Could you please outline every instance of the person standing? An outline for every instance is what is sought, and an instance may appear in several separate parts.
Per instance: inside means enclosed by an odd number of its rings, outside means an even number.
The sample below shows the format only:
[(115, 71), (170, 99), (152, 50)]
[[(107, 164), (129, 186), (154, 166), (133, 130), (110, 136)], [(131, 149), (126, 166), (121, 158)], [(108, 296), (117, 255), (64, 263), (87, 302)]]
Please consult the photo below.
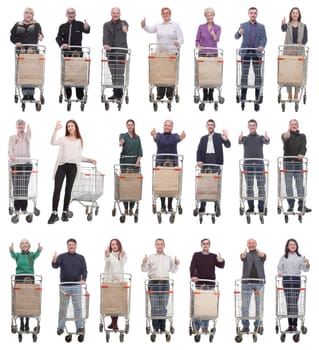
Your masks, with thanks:
[[(112, 239), (109, 245), (105, 251), (105, 261), (104, 274), (110, 274), (110, 279), (120, 280), (123, 278), (124, 270), (124, 266), (127, 261), (127, 256), (125, 252), (122, 247), (120, 240), (116, 239)], [(111, 322), (107, 329), (112, 329), (115, 331), (119, 329), (118, 324), (118, 316), (111, 316)]]
[[(87, 34), (90, 33), (90, 27), (85, 18), (83, 22), (76, 20), (76, 12), (74, 8), (68, 8), (66, 11), (67, 22), (60, 25), (57, 33), (56, 41), (62, 51), (65, 57), (72, 56), (72, 51), (78, 51), (81, 55), (82, 37), (83, 33)], [(76, 87), (76, 95), (79, 100), (82, 100), (84, 96), (84, 91), (83, 87)], [(72, 95), (72, 87), (68, 86), (69, 87), (65, 87), (65, 94), (67, 99), (70, 100)]]
[(56, 269), (60, 268), (60, 302), (59, 319), (57, 333), (59, 335), (63, 334), (65, 326), (66, 316), (70, 301), (72, 301), (76, 329), (78, 334), (84, 334), (84, 325), (82, 315), (82, 285), (86, 283), (87, 275), (87, 265), (84, 257), (76, 252), (77, 242), (75, 239), (71, 238), (67, 240), (67, 252), (59, 255), (55, 253), (52, 260), (52, 267)]
[[(172, 133), (173, 127), (173, 120), (166, 120), (163, 127), (164, 131), (163, 133), (156, 132), (155, 128), (151, 131), (151, 135), (154, 141), (157, 145), (157, 150), (156, 165), (162, 166), (168, 161), (174, 166), (178, 166), (177, 148), (177, 144), (187, 136), (183, 130), (180, 135), (176, 133)], [(166, 198), (161, 196), (161, 211), (166, 213)], [(173, 198), (168, 196), (168, 202), (167, 208), (169, 212), (173, 212), (172, 204)]]
[(270, 143), (270, 139), (265, 131), (265, 135), (257, 135), (257, 121), (251, 118), (248, 122), (248, 126), (249, 134), (245, 137), (241, 131), (238, 143), (243, 145), (244, 149), (244, 170), (248, 172), (245, 176), (247, 186), (248, 208), (247, 212), (254, 213), (254, 178), (256, 178), (258, 190), (258, 208), (259, 212), (264, 212), (265, 196), (266, 196), (265, 187), (264, 160), (263, 162), (264, 155), (263, 152), (263, 148), (264, 144), (268, 145)]
[[(41, 26), (34, 18), (34, 10), (28, 7), (24, 11), (23, 20), (16, 23), (11, 30), (10, 41), (15, 44), (17, 53), (23, 52), (25, 48), (28, 53), (28, 48), (32, 48), (32, 44), (36, 46), (38, 42), (43, 40), (43, 35)], [(34, 101), (34, 87), (26, 87), (22, 87), (23, 101)], [(27, 46), (21, 47), (24, 45), (29, 45)], [(37, 50), (33, 50), (34, 52)]]
[[(221, 166), (224, 162), (223, 150), (223, 146), (227, 148), (231, 148), (231, 143), (228, 137), (228, 132), (224, 130), (220, 133), (215, 133), (215, 122), (213, 119), (209, 119), (206, 123), (206, 127), (208, 131), (208, 135), (202, 136), (198, 145), (196, 158), (197, 162), (197, 166), (203, 170), (210, 169), (217, 172), (221, 172)], [(216, 216), (220, 216), (221, 213), (220, 204), (219, 202), (215, 202), (215, 208)], [(204, 213), (206, 209), (206, 201), (201, 201), (199, 213)], [(213, 168), (212, 165), (216, 165)]]
[[(169, 299), (169, 294), (164, 292), (169, 292), (169, 274), (177, 272), (180, 261), (175, 257), (174, 259), (164, 253), (165, 244), (164, 239), (159, 238), (155, 240), (155, 245), (156, 253), (149, 256), (145, 255), (142, 262), (141, 268), (143, 272), (148, 272), (148, 278), (150, 279), (148, 288), (155, 293), (149, 294), (150, 298), (151, 306), (152, 324), (154, 331), (166, 332), (166, 320), (167, 306)], [(155, 317), (157, 316), (161, 317), (158, 319)]]
[[(304, 56), (305, 52), (303, 46), (307, 44), (308, 38), (308, 32), (306, 24), (301, 22), (301, 13), (299, 7), (293, 7), (290, 11), (289, 16), (289, 20), (287, 24), (285, 16), (282, 21), (281, 28), (282, 32), (286, 32), (285, 37), (284, 45), (288, 45), (287, 49), (284, 50), (284, 54), (300, 56)], [(298, 99), (300, 88), (299, 86), (294, 86), (294, 100)], [(287, 86), (288, 100), (292, 100), (292, 86)], [(291, 45), (296, 45), (296, 47), (288, 47)]]
[(126, 21), (120, 19), (121, 13), (120, 9), (116, 7), (111, 9), (111, 20), (105, 23), (103, 27), (103, 47), (107, 52), (107, 56), (109, 64), (109, 68), (112, 76), (112, 83), (114, 87), (112, 96), (108, 97), (108, 99), (112, 100), (116, 99), (120, 100), (123, 96), (124, 74), (125, 70), (126, 50), (121, 50), (117, 48), (128, 48), (127, 39), (127, 34), (129, 26)]
[[(220, 253), (217, 255), (210, 252), (210, 240), (206, 238), (201, 240), (201, 246), (202, 250), (193, 254), (190, 266), (190, 275), (192, 282), (195, 282), (196, 289), (206, 289), (213, 288), (215, 284), (211, 281), (216, 281), (215, 267), (224, 268), (225, 264), (225, 260), (221, 257)], [(208, 330), (209, 320), (195, 320), (194, 325), (195, 329), (194, 332), (198, 333), (201, 327), (202, 333), (207, 334)]]
[[(166, 51), (171, 54), (173, 53), (177, 53), (178, 49), (184, 42), (183, 34), (179, 25), (171, 20), (171, 11), (168, 7), (161, 8), (161, 14), (163, 21), (162, 23), (158, 23), (154, 25), (147, 25), (145, 17), (141, 22), (141, 26), (146, 32), (151, 33), (157, 33), (157, 43), (160, 51)], [(157, 86), (157, 100), (162, 100), (166, 93), (166, 97), (170, 100), (174, 99), (173, 98), (175, 86)]]
[[(199, 57), (215, 57), (218, 55), (217, 44), (219, 42), (221, 33), (221, 27), (214, 22), (215, 12), (213, 8), (207, 8), (203, 11), (207, 22), (205, 24), (201, 24), (198, 28), (195, 43), (196, 48), (199, 50)], [(203, 101), (213, 101), (214, 88), (203, 88)]]
[(311, 209), (306, 207), (304, 201), (304, 197), (305, 191), (303, 182), (304, 180), (303, 171), (303, 158), (305, 157), (307, 149), (307, 142), (306, 135), (299, 132), (299, 122), (295, 119), (291, 119), (289, 122), (289, 127), (287, 131), (281, 135), (284, 151), (284, 169), (288, 171), (285, 172), (285, 182), (288, 206), (289, 204), (288, 212), (293, 212), (295, 201), (293, 189), (293, 180), (294, 178), (298, 199), (298, 211), (308, 213), (312, 211)]
[(241, 330), (242, 333), (250, 333), (249, 308), (252, 294), (254, 294), (256, 311), (255, 310), (254, 332), (257, 332), (262, 326), (262, 321), (260, 316), (263, 300), (260, 296), (263, 292), (265, 281), (264, 263), (266, 260), (266, 254), (263, 252), (257, 249), (257, 244), (256, 240), (251, 238), (247, 242), (248, 251), (246, 250), (240, 254), (240, 258), (243, 263), (242, 280), (242, 323), (243, 327)]
[[(38, 249), (34, 252), (30, 252), (31, 245), (28, 239), (22, 239), (19, 245), (21, 252), (15, 252), (13, 242), (9, 248), (10, 255), (16, 262), (16, 271), (15, 282), (20, 283), (34, 283), (34, 262), (40, 255), (42, 251), (42, 246), (38, 242)], [(20, 317), (20, 331), (24, 332), (28, 332), (30, 330), (29, 323), (29, 317)]]
[[(299, 253), (299, 247), (297, 241), (294, 239), (290, 239), (286, 242), (285, 249), (285, 254), (280, 258), (277, 269), (278, 275), (282, 280), (287, 307), (287, 312), (288, 316), (298, 316), (298, 302), (300, 291), (301, 284), (301, 280), (300, 276), (302, 271), (304, 272), (308, 272), (310, 268), (310, 264), (308, 259), (304, 256)], [(288, 317), (288, 332), (293, 332), (297, 330), (298, 318), (294, 317)]]
[(260, 61), (262, 53), (266, 46), (267, 40), (265, 26), (257, 21), (258, 11), (256, 7), (251, 7), (248, 11), (249, 21), (240, 24), (239, 28), (235, 34), (235, 39), (240, 39), (242, 36), (241, 53), (242, 60), (241, 91), (241, 101), (245, 101), (247, 96), (248, 75), (250, 64), (252, 63), (255, 79), (254, 87), (255, 85), (255, 111), (259, 111), (259, 102), (260, 89), (262, 82)]

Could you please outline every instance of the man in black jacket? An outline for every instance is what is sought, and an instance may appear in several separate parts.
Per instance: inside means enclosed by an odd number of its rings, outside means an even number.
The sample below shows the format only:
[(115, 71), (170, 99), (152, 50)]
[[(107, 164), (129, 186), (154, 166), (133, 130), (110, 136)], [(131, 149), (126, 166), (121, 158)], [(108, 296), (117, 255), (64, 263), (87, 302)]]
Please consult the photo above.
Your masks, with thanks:
[[(70, 55), (70, 51), (81, 51), (81, 48), (71, 46), (82, 46), (82, 33), (90, 34), (90, 27), (86, 20), (83, 22), (75, 20), (76, 12), (74, 8), (69, 8), (66, 10), (67, 22), (60, 25), (56, 39), (56, 41), (61, 49), (64, 51), (64, 56)], [(76, 87), (76, 95), (79, 100), (82, 100), (84, 96), (84, 92), (83, 87)], [(72, 97), (72, 87), (65, 87), (65, 93), (68, 100)]]

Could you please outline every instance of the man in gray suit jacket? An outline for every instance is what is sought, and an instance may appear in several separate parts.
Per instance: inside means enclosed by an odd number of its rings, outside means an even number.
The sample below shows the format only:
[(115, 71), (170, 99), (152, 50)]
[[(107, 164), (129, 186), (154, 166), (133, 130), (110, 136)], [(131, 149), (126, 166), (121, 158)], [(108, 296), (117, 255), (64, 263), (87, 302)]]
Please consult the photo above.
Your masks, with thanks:
[(241, 24), (239, 28), (235, 34), (235, 38), (238, 39), (242, 37), (242, 41), (240, 53), (242, 58), (241, 95), (241, 102), (246, 100), (248, 81), (248, 75), (251, 61), (252, 62), (255, 78), (255, 111), (259, 110), (259, 103), (261, 103), (261, 99), (259, 99), (260, 90), (262, 82), (261, 75), (261, 66), (260, 61), (262, 54), (267, 42), (267, 37), (264, 25), (257, 22), (258, 9), (252, 6), (248, 11), (249, 21)]

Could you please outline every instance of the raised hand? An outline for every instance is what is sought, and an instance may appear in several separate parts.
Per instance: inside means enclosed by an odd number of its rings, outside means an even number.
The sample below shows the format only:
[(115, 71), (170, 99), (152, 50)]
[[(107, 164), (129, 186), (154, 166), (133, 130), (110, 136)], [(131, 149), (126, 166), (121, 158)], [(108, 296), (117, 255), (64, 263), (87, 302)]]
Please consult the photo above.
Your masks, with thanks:
[(146, 25), (146, 21), (145, 16), (144, 18), (141, 22), (141, 26), (143, 29)]
[(143, 264), (146, 264), (148, 260), (146, 253), (143, 259)]
[(110, 253), (110, 251), (108, 247), (105, 249), (105, 256), (108, 257), (109, 257)]
[(218, 253), (217, 258), (216, 258), (218, 262), (223, 262), (224, 260), (220, 253)]

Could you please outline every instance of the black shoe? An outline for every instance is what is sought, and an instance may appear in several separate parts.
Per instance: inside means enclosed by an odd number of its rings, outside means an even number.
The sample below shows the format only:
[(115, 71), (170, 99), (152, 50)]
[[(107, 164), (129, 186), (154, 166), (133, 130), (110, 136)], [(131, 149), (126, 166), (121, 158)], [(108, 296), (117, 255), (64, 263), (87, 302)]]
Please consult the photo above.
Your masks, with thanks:
[(25, 331), (25, 326), (23, 322), (21, 322), (20, 325), (20, 331), (23, 332)]
[(29, 95), (28, 98), (29, 101), (35, 101), (35, 99), (33, 95)]
[(205, 207), (200, 207), (199, 209), (199, 213), (205, 213)]
[[(77, 330), (77, 334), (84, 334), (84, 328), (78, 328)], [(113, 328), (114, 330), (114, 327)]]
[(250, 332), (250, 328), (248, 327), (241, 327), (243, 328), (239, 331), (242, 333), (249, 333)]
[(255, 103), (254, 105), (254, 109), (255, 111), (259, 111), (260, 110), (260, 106), (259, 103)]
[(48, 224), (54, 224), (57, 220), (58, 222), (59, 218), (57, 214), (52, 213), (48, 221)]
[(29, 332), (30, 329), (28, 324), (25, 324), (24, 330), (26, 331), (24, 332)]
[(216, 217), (219, 217), (221, 214), (221, 210), (219, 204), (215, 204), (215, 209)]
[(115, 100), (117, 98), (116, 95), (112, 94), (114, 95), (109, 96), (108, 99), (109, 100)]
[(254, 213), (254, 208), (248, 208), (246, 211), (246, 213)]
[(173, 212), (173, 208), (170, 208), (169, 206), (168, 211), (169, 212)]
[(301, 205), (300, 207), (299, 205), (298, 210), (300, 212), (304, 211), (306, 213), (312, 212), (312, 209), (308, 208), (305, 206), (304, 209)]
[(162, 213), (166, 213), (166, 207), (162, 207), (161, 210)]
[(286, 330), (286, 332), (293, 332), (294, 331), (294, 327), (293, 326), (289, 326)]
[(157, 95), (156, 100), (158, 100), (158, 101), (163, 99), (164, 97), (165, 96)]
[(288, 212), (293, 212), (294, 210), (294, 208), (293, 207), (289, 207), (287, 211)]
[(259, 213), (264, 213), (265, 209), (264, 211), (264, 208), (258, 208)]
[(60, 328), (58, 328), (57, 331), (57, 335), (60, 335), (64, 333), (64, 330)]
[(68, 218), (68, 213), (64, 211), (62, 214), (61, 219), (64, 223), (65, 222), (69, 221)]
[(24, 95), (22, 99), (22, 101), (28, 101), (29, 100), (29, 96), (28, 95)]

